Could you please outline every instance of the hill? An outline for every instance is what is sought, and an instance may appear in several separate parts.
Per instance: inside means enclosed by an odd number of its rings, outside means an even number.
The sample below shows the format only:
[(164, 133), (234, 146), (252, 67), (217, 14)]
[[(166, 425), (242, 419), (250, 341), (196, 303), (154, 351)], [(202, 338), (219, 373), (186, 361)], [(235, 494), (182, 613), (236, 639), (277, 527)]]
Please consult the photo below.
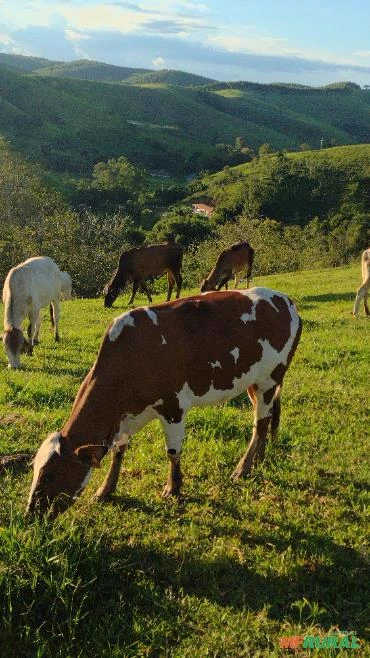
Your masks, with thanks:
[(212, 79), (178, 70), (164, 69), (157, 71), (151, 71), (141, 74), (140, 73), (134, 74), (127, 78), (126, 82), (131, 84), (150, 83), (167, 84), (171, 85), (189, 87), (193, 86), (197, 87), (206, 85), (212, 82)]
[(104, 82), (123, 82), (127, 84), (160, 83), (178, 86), (202, 86), (214, 82), (212, 79), (176, 70), (172, 70), (166, 69), (158, 71), (147, 69), (131, 68), (111, 65), (96, 61), (84, 60), (78, 60), (78, 61), (58, 63), (48, 67), (42, 67), (33, 71), (37, 74), (80, 79)]
[[(370, 92), (347, 84), (332, 88), (303, 88), (292, 85), (260, 85), (253, 83), (216, 83), (200, 85), (206, 79), (178, 71), (153, 72), (108, 65), (97, 62), (56, 63), (38, 68), (34, 58), (16, 58), (14, 62), (26, 69), (27, 73), (14, 70), (8, 55), (6, 64), (0, 66), (1, 97), (0, 102), (0, 133), (25, 155), (39, 161), (47, 168), (78, 173), (88, 173), (95, 162), (124, 154), (136, 164), (152, 170), (166, 170), (176, 174), (209, 169), (215, 171), (228, 162), (227, 149), (239, 137), (254, 150), (267, 141), (275, 149), (297, 150), (303, 141), (317, 149), (322, 139), (325, 145), (335, 143), (339, 145), (370, 142)], [(107, 81), (121, 83), (107, 85)]]
[(179, 86), (202, 86), (215, 82), (210, 78), (189, 73), (183, 71), (167, 69), (156, 71), (149, 69), (117, 66), (97, 61), (84, 59), (67, 62), (54, 61), (43, 58), (31, 57), (4, 53), (0, 53), (0, 64), (5, 64), (16, 70), (46, 76), (63, 77), (110, 83), (114, 82), (141, 83), (161, 83)]
[(315, 216), (328, 217), (342, 210), (347, 216), (355, 212), (370, 213), (370, 144), (362, 144), (310, 151), (273, 154), (266, 154), (249, 163), (223, 170), (212, 175), (208, 174), (190, 184), (188, 188), (190, 192), (189, 201), (201, 198), (207, 199), (217, 209), (213, 216), (213, 220), (224, 221), (246, 211), (280, 220), (284, 223), (295, 223), (304, 224)]
[(53, 65), (62, 64), (56, 61), (55, 62), (44, 58), (35, 57), (4, 53), (0, 53), (0, 64), (5, 64), (14, 69), (25, 72), (33, 72), (36, 70), (49, 67)]
[(49, 66), (42, 67), (34, 69), (34, 73), (46, 76), (63, 77), (80, 79), (93, 81), (108, 82), (118, 82), (125, 81), (132, 76), (138, 76), (152, 73), (147, 69), (141, 69), (117, 66), (90, 60), (79, 60), (70, 62), (58, 62)]

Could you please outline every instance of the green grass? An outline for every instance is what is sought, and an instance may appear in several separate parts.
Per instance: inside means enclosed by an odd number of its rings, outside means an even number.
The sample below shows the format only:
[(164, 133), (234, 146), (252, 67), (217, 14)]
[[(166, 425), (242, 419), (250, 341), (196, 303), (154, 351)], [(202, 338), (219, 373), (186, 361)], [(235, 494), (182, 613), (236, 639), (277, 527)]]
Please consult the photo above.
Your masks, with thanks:
[[(363, 315), (355, 321), (350, 314), (359, 279), (359, 266), (332, 269), (256, 278), (253, 283), (282, 289), (295, 298), (304, 321), (302, 340), (286, 378), (283, 395), (281, 432), (276, 442), (269, 445), (265, 461), (248, 481), (233, 485), (229, 478), (251, 432), (252, 418), (248, 401), (243, 397), (219, 407), (194, 410), (189, 416), (183, 459), (184, 480), (183, 503), (161, 501), (160, 493), (167, 469), (163, 438), (158, 423), (150, 424), (132, 440), (114, 501), (104, 505), (93, 504), (92, 497), (106, 470), (98, 471), (78, 504), (52, 524), (25, 522), (23, 515), (31, 474), (19, 472), (1, 474), (0, 532), (0, 656), (124, 658), (140, 656), (182, 658), (234, 658), (290, 655), (279, 648), (279, 638), (284, 635), (325, 634), (334, 629), (355, 631), (363, 647), (356, 652), (327, 650), (305, 652), (310, 656), (367, 656), (366, 534), (367, 469), (366, 417), (369, 353), (369, 324)], [(1, 353), (0, 392), (1, 452), (35, 451), (48, 431), (59, 428), (67, 417), (79, 384), (95, 357), (101, 335), (110, 318), (124, 310), (128, 297), (120, 297), (112, 310), (104, 310), (101, 300), (77, 300), (62, 304), (61, 345), (54, 346), (45, 316), (41, 342), (33, 357), (23, 357), (24, 371), (8, 372)]]

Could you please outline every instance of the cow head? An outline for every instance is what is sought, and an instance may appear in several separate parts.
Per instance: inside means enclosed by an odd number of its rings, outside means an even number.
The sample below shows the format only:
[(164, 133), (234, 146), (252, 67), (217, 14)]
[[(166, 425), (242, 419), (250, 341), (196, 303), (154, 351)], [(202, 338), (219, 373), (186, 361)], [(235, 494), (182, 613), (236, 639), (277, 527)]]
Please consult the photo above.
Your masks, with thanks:
[(10, 329), (12, 330), (5, 330), (3, 336), (3, 342), (5, 350), (9, 363), (8, 367), (11, 368), (18, 369), (21, 367), (20, 360), (20, 355), (22, 352), (27, 350), (27, 342), (23, 335), (22, 330), (15, 328)]
[(104, 296), (104, 304), (105, 308), (111, 308), (114, 302), (118, 296), (120, 292), (121, 289), (122, 288), (111, 282), (110, 283), (106, 285), (103, 292)]
[(205, 279), (201, 284), (200, 291), (203, 292), (212, 291), (216, 290), (216, 288), (212, 286), (209, 279)]
[(100, 468), (100, 462), (106, 453), (108, 448), (104, 445), (84, 445), (73, 449), (69, 439), (61, 437), (60, 433), (56, 432), (47, 437), (39, 448), (34, 461), (34, 474), (28, 501), (27, 512), (42, 515), (51, 508), (50, 514), (53, 518), (67, 509), (82, 492), (89, 481), (92, 471), (92, 467)]

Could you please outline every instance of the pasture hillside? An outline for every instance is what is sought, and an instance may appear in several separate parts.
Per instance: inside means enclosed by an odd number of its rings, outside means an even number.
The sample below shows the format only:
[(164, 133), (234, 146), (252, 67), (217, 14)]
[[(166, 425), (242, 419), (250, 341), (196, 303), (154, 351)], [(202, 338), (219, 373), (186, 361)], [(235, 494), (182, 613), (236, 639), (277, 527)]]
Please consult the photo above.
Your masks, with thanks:
[(304, 224), (315, 217), (325, 218), (334, 216), (340, 212), (344, 219), (352, 219), (357, 212), (370, 213), (370, 144), (358, 144), (310, 151), (279, 153), (263, 153), (251, 162), (233, 167), (227, 167), (214, 174), (206, 174), (189, 184), (189, 200), (205, 198), (215, 206), (216, 212), (213, 216), (213, 220), (226, 221), (244, 213), (270, 217), (289, 224)]
[(147, 69), (138, 69), (134, 68), (117, 66), (91, 60), (79, 60), (70, 62), (59, 62), (53, 63), (48, 67), (42, 67), (33, 69), (34, 73), (48, 76), (74, 78), (99, 82), (120, 82), (128, 79), (133, 75), (143, 75), (151, 72)]
[[(266, 141), (275, 149), (299, 149), (302, 142), (317, 149), (321, 142), (340, 145), (369, 142), (370, 92), (352, 84), (327, 88), (298, 88), (288, 85), (260, 85), (249, 83), (222, 84), (210, 83), (208, 79), (179, 71), (150, 71), (114, 66), (98, 62), (79, 61), (68, 63), (51, 62), (48, 67), (43, 59), (39, 69), (34, 59), (28, 64), (17, 56), (12, 64), (11, 55), (0, 57), (0, 83), (1, 87), (0, 114), (1, 135), (10, 140), (14, 147), (29, 157), (56, 171), (87, 172), (97, 160), (124, 155), (137, 164), (152, 169), (163, 169), (171, 173), (186, 173), (208, 169), (215, 171), (229, 161), (221, 147), (233, 147), (238, 137), (250, 148), (257, 149)], [(241, 151), (238, 162), (248, 160)]]
[[(283, 393), (281, 431), (275, 443), (269, 445), (265, 461), (248, 480), (234, 485), (229, 478), (253, 428), (250, 405), (245, 396), (219, 407), (194, 410), (189, 416), (183, 456), (184, 501), (163, 502), (159, 496), (167, 471), (163, 437), (156, 422), (148, 426), (134, 438), (126, 458), (116, 496), (106, 505), (93, 504), (92, 497), (106, 470), (97, 471), (79, 503), (52, 524), (25, 521), (23, 514), (32, 473), (19, 470), (1, 472), (0, 527), (0, 655), (5, 656), (133, 658), (138, 656), (184, 658), (255, 658), (283, 656), (278, 640), (285, 635), (325, 635), (339, 631), (353, 631), (361, 647), (357, 651), (311, 650), (310, 656), (368, 656), (367, 610), (369, 599), (366, 554), (367, 455), (366, 418), (369, 355), (368, 322), (363, 315), (354, 321), (351, 311), (360, 276), (359, 265), (328, 270), (300, 272), (255, 278), (253, 285), (266, 285), (288, 292), (297, 302), (304, 324), (301, 343), (287, 375)], [(8, 372), (3, 352), (0, 356), (0, 453), (35, 452), (46, 433), (59, 428), (67, 417), (79, 384), (95, 358), (102, 333), (112, 317), (125, 310), (128, 296), (120, 296), (111, 310), (104, 309), (102, 299), (69, 301), (62, 304), (61, 344), (53, 343), (45, 311), (40, 344), (31, 358), (23, 357), (24, 371)]]

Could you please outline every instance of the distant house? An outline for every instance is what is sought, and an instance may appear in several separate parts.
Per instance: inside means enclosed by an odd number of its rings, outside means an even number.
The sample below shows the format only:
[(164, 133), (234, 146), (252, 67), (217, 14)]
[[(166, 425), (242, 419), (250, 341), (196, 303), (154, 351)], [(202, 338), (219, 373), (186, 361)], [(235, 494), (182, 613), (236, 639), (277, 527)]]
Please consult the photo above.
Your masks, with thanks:
[(206, 204), (200, 203), (193, 203), (192, 206), (192, 212), (195, 213), (200, 214), (204, 214), (208, 216), (211, 216), (215, 208), (211, 206)]

